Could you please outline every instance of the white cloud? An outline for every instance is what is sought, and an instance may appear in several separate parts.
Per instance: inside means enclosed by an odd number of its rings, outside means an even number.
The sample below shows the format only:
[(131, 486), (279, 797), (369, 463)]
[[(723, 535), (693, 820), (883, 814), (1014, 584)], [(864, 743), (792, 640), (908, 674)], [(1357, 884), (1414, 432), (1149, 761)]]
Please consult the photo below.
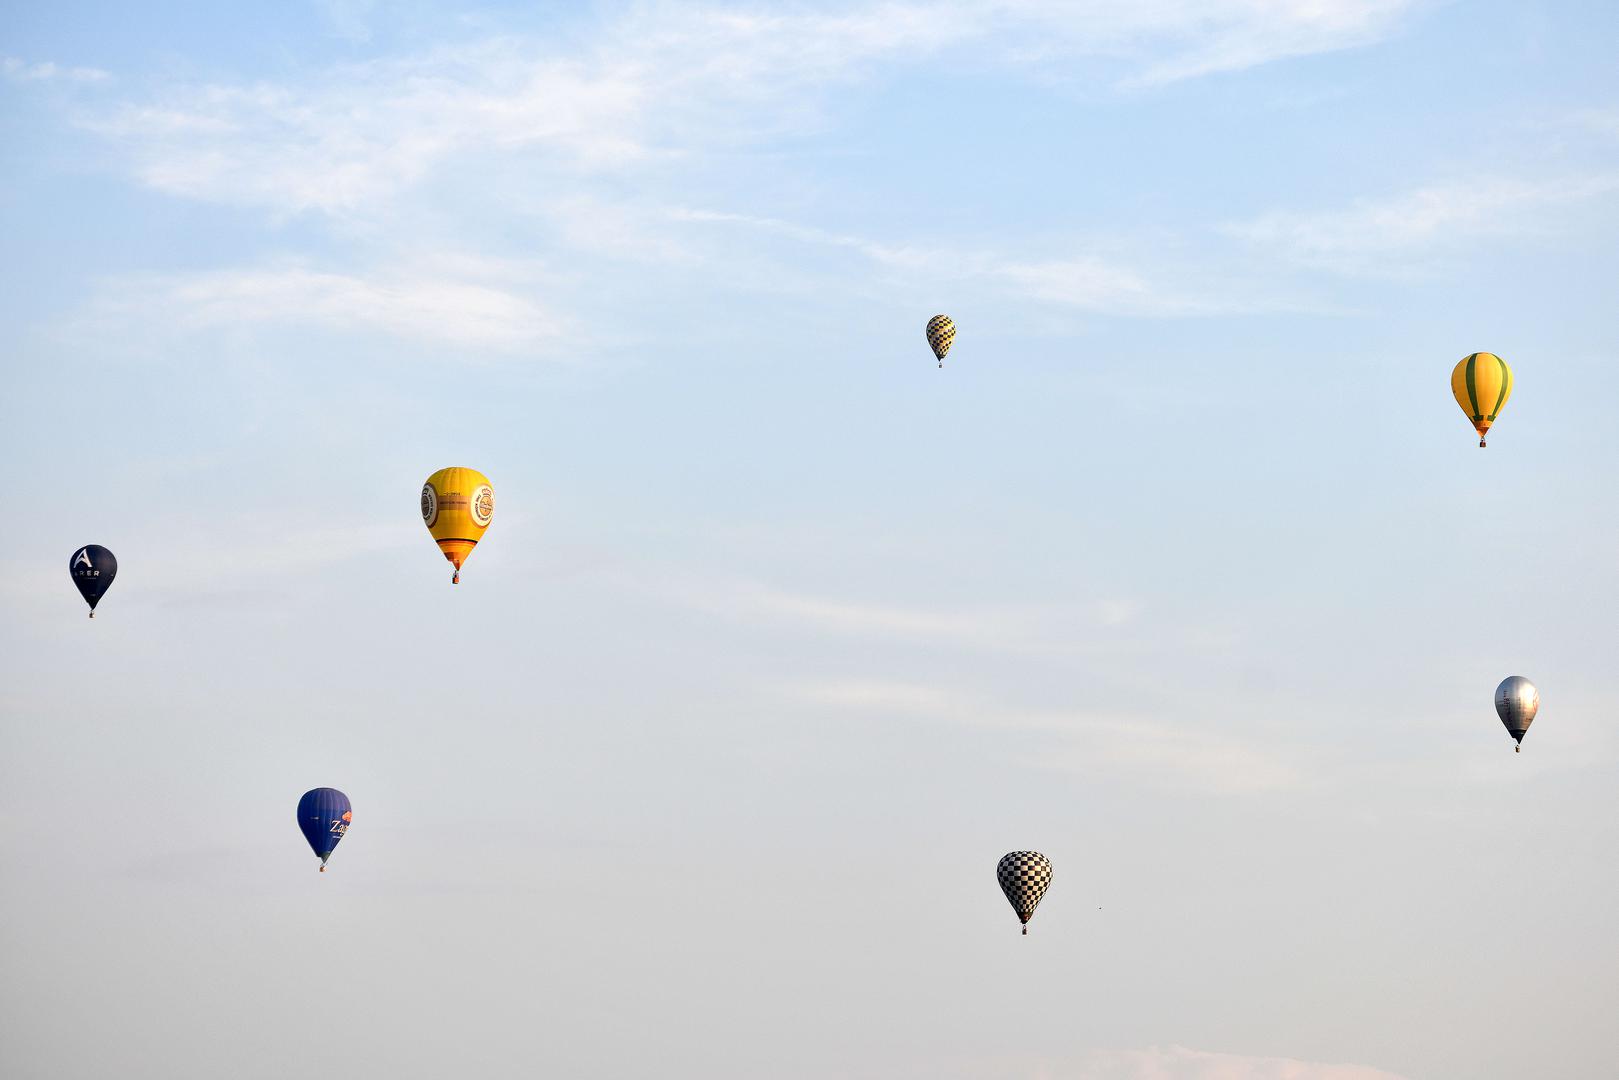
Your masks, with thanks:
[(1315, 213), (1276, 211), (1246, 222), (1224, 225), (1225, 232), (1297, 262), (1345, 272), (1403, 274), (1411, 268), (1411, 258), (1439, 253), (1445, 246), (1477, 236), (1522, 233), (1533, 227), (1527, 214), (1551, 212), (1619, 190), (1619, 174), (1586, 174), (1538, 180), (1499, 178), (1429, 186), (1384, 200), (1360, 200), (1345, 209)]
[(1113, 598), (1077, 607), (948, 609), (880, 604), (794, 592), (751, 581), (703, 579), (680, 583), (662, 579), (645, 587), (682, 604), (728, 618), (908, 644), (949, 645), (969, 649), (1032, 655), (1061, 656), (1094, 650), (1095, 638), (1134, 619), (1137, 607), (1128, 600)]
[(483, 279), (495, 267), (477, 259), (442, 257), (435, 268), (394, 269), (361, 276), (293, 265), (144, 278), (119, 282), (112, 295), (141, 297), (138, 304), (124, 300), (106, 302), (103, 313), (121, 321), (133, 316), (159, 321), (166, 327), (193, 330), (250, 325), (314, 325), (337, 331), (371, 331), (406, 339), (497, 352), (531, 351), (552, 345), (562, 335), (558, 321), (528, 296)]
[(1174, 1046), (1141, 1050), (1101, 1051), (1089, 1054), (1071, 1063), (1031, 1063), (1025, 1076), (1050, 1080), (1403, 1080), (1396, 1074), (1364, 1065), (1319, 1063), (1280, 1057), (1263, 1057), (1210, 1052)]
[(41, 82), (60, 81), (80, 83), (95, 83), (107, 81), (111, 78), (109, 73), (99, 69), (84, 67), (64, 67), (51, 62), (28, 63), (18, 58), (7, 57), (0, 60), (0, 72), (7, 80), (17, 82)]
[(1205, 316), (1252, 311), (1267, 304), (1249, 295), (1198, 294), (1151, 278), (1144, 271), (1089, 254), (1047, 259), (1022, 259), (994, 252), (887, 244), (772, 218), (680, 207), (671, 213), (675, 220), (699, 223), (743, 225), (803, 243), (847, 249), (882, 267), (903, 272), (908, 279), (927, 278), (979, 282), (1029, 299), (1095, 313), (1153, 318)]
[(380, 0), (316, 0), (316, 7), (324, 16), (335, 36), (357, 42), (369, 41), (372, 35), (371, 22), (379, 15)]
[(826, 630), (870, 636), (891, 636), (910, 640), (933, 641), (946, 640), (980, 646), (1004, 643), (1007, 627), (1004, 620), (993, 616), (936, 611), (924, 611), (842, 602), (756, 586), (736, 591), (731, 598), (736, 609), (743, 613), (810, 624)]
[[(661, 161), (703, 148), (743, 143), (819, 124), (826, 91), (955, 48), (963, 51), (960, 63), (1024, 65), (1031, 48), (1051, 53), (1054, 62), (1099, 55), (1137, 68), (1136, 82), (1156, 84), (1260, 64), (1273, 59), (1365, 44), (1393, 29), (1411, 0), (1137, 0), (1099, 0), (1078, 4), (883, 3), (817, 11), (659, 5), (633, 8), (584, 41), (570, 38), (565, 51), (548, 38), (495, 37), (413, 56), (336, 67), (309, 84), (176, 85), (148, 101), (128, 102), (85, 123), (128, 147), (143, 182), (176, 195), (222, 202), (352, 215), (415, 185), (441, 164), (471, 153), (527, 151), (565, 167), (589, 171)], [(344, 26), (355, 26), (353, 4), (333, 8)]]
[[(122, 531), (116, 545), (126, 566), (141, 562), (141, 572), (120, 577), (111, 596), (121, 603), (127, 599), (155, 605), (187, 606), (232, 593), (273, 591), (283, 594), (316, 569), (382, 552), (407, 548), (421, 542), (412, 529), (402, 528), (397, 520), (380, 522), (355, 518), (327, 523), (289, 534), (283, 514), (258, 512), (147, 523), (149, 527)], [(55, 577), (39, 574), (37, 564), (9, 558), (0, 562), (0, 601), (17, 611), (46, 612), (61, 611), (62, 593)]]
[(1304, 766), (1284, 750), (1266, 745), (1257, 733), (1247, 739), (1195, 726), (1154, 722), (1138, 718), (1108, 720), (1072, 720), (1064, 729), (1077, 738), (1067, 746), (1024, 759), (1032, 767), (1088, 776), (1099, 780), (1129, 775), (1170, 790), (1194, 790), (1212, 794), (1235, 794), (1295, 790), (1308, 782)]
[[(383, 235), (443, 235), (445, 219), (464, 219), (468, 197), (499, 208), (509, 223), (549, 225), (565, 246), (586, 256), (746, 270), (752, 282), (781, 280), (745, 260), (705, 257), (691, 226), (744, 226), (797, 242), (841, 248), (910, 282), (952, 281), (1081, 312), (1153, 318), (1215, 315), (1275, 306), (1222, 278), (1219, 285), (1095, 250), (979, 251), (858, 237), (769, 217), (657, 205), (659, 186), (688, 160), (822, 125), (832, 91), (952, 51), (951, 63), (1018, 66), (1034, 44), (1057, 61), (1096, 55), (1156, 83), (1309, 51), (1364, 43), (1396, 25), (1406, 0), (1351, 0), (1334, 5), (1291, 0), (1102, 0), (1074, 5), (1014, 1), (995, 4), (877, 2), (817, 10), (651, 4), (625, 9), (566, 37), (494, 35), (417, 54), (333, 66), (304, 81), (182, 84), (81, 115), (81, 124), (124, 146), (142, 183), (175, 196), (266, 209), (278, 215), (311, 212), (340, 218), (361, 248)], [(335, 267), (254, 267), (156, 280), (148, 291), (176, 325), (302, 323), (342, 330), (370, 329), (481, 349), (521, 351), (558, 339), (560, 317), (513, 284), (422, 269), (401, 270), (371, 251)], [(370, 5), (337, 0), (329, 13), (342, 32), (362, 32)], [(636, 178), (628, 197), (598, 180)]]
[(1410, 0), (1240, 0), (1212, 3), (1188, 2), (1161, 6), (1160, 12), (1174, 17), (1186, 47), (1165, 58), (1149, 63), (1144, 72), (1128, 81), (1137, 85), (1158, 85), (1221, 72), (1237, 71), (1280, 60), (1359, 47), (1379, 41), (1394, 31), (1413, 6)]
[(1576, 126), (1608, 136), (1619, 137), (1619, 107), (1578, 109), (1568, 119)]
[(1248, 742), (1201, 717), (1202, 724), (1175, 724), (1141, 718), (1068, 710), (1022, 708), (972, 697), (940, 686), (888, 681), (843, 681), (799, 687), (798, 695), (816, 704), (874, 716), (940, 722), (967, 727), (1041, 734), (1051, 737), (1047, 745), (1024, 761), (1029, 766), (1116, 780), (1122, 777), (1174, 790), (1193, 790), (1211, 794), (1236, 794), (1296, 789), (1306, 781), (1302, 766), (1281, 749), (1251, 738)]
[(186, 197), (288, 210), (356, 214), (422, 180), (435, 165), (468, 153), (530, 151), (586, 172), (663, 158), (715, 142), (735, 142), (803, 123), (812, 98), (801, 91), (846, 78), (869, 61), (890, 53), (923, 51), (965, 33), (971, 20), (933, 18), (927, 9), (890, 4), (843, 15), (787, 15), (673, 8), (645, 8), (612, 24), (599, 41), (559, 54), (548, 43), (502, 36), (412, 57), (339, 67), (307, 87), (266, 84), (173, 87), (158, 102), (128, 103), (85, 124), (130, 146), (142, 181), (157, 189)]
[(423, 179), (438, 162), (473, 149), (549, 146), (584, 164), (620, 162), (648, 151), (634, 136), (644, 88), (619, 69), (589, 69), (571, 60), (529, 61), (513, 43), (499, 39), (476, 46), (442, 51), (425, 57), (352, 66), (332, 71), (317, 85), (297, 88), (271, 85), (176, 87), (156, 103), (129, 104), (85, 122), (89, 128), (129, 145), (141, 180), (158, 190), (193, 198), (297, 212), (307, 210), (359, 214)]
[(735, 224), (775, 234), (802, 243), (850, 249), (874, 261), (911, 269), (923, 269), (932, 265), (947, 264), (953, 272), (972, 272), (971, 257), (955, 254), (945, 261), (941, 252), (889, 247), (866, 239), (774, 218), (695, 208), (678, 207), (669, 211), (669, 217), (674, 221), (714, 224)]
[(1253, 310), (1255, 300), (1185, 295), (1175, 289), (1148, 280), (1140, 272), (1090, 256), (1077, 257), (1020, 263), (1001, 263), (992, 268), (994, 275), (1015, 286), (1028, 297), (1090, 312), (1147, 317), (1172, 317), (1210, 315)]
[(611, 258), (662, 265), (691, 265), (706, 260), (668, 226), (670, 212), (623, 202), (608, 201), (594, 195), (559, 196), (545, 209), (545, 214), (566, 245), (574, 250)]

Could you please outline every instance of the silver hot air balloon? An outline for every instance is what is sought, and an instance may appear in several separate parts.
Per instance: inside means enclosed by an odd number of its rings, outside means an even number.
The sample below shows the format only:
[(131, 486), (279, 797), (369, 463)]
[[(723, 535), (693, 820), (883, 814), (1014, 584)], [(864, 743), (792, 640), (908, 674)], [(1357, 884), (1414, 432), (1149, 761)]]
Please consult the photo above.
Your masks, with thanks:
[(1517, 675), (1506, 678), (1498, 687), (1495, 694), (1495, 707), (1503, 724), (1519, 746), (1515, 746), (1515, 753), (1521, 748), (1521, 741), (1536, 716), (1539, 706), (1538, 690), (1528, 679)]

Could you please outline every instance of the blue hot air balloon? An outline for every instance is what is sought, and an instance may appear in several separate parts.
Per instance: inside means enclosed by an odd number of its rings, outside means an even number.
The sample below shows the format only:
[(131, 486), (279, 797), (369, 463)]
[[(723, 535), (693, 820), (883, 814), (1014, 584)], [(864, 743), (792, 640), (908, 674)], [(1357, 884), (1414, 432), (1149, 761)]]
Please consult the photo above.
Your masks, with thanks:
[(94, 618), (96, 605), (113, 582), (117, 572), (117, 561), (111, 551), (99, 545), (90, 544), (76, 551), (70, 559), (70, 570), (74, 583), (89, 606), (90, 618)]
[(300, 800), (297, 811), (297, 823), (313, 851), (321, 860), (320, 872), (324, 872), (327, 860), (347, 830), (352, 820), (352, 808), (348, 797), (338, 789), (323, 787), (307, 791)]

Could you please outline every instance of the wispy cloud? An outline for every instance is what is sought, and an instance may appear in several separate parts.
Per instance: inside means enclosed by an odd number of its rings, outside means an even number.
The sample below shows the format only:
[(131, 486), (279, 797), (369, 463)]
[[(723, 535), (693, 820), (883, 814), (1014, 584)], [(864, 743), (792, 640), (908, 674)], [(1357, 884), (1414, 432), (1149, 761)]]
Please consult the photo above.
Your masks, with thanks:
[(1254, 1056), (1195, 1050), (1177, 1046), (1135, 1050), (1095, 1051), (1069, 1062), (1030, 1061), (1020, 1074), (1049, 1080), (1403, 1080), (1399, 1075), (1365, 1065), (1317, 1063), (1293, 1058)]
[(477, 149), (547, 148), (585, 165), (624, 161), (650, 151), (635, 135), (645, 87), (628, 72), (561, 59), (531, 60), (513, 42), (498, 40), (416, 58), (344, 67), (305, 87), (271, 85), (176, 87), (154, 102), (129, 104), (86, 120), (86, 126), (128, 146), (142, 181), (160, 191), (204, 200), (299, 211), (358, 214), (422, 180), (438, 162)]
[(1028, 297), (1089, 312), (1144, 317), (1177, 317), (1214, 315), (1251, 311), (1269, 303), (1251, 296), (1222, 296), (1211, 293), (1200, 295), (1145, 277), (1143, 272), (1088, 255), (1023, 263), (1007, 262), (994, 265), (993, 274)]
[(372, 21), (379, 15), (380, 0), (316, 0), (316, 6), (331, 28), (334, 35), (348, 40), (362, 42), (370, 40), (372, 33)]
[[(162, 523), (148, 530), (125, 530), (115, 542), (126, 566), (139, 562), (142, 570), (120, 576), (114, 594), (120, 603), (131, 600), (164, 607), (185, 607), (214, 602), (223, 596), (245, 593), (284, 594), (310, 571), (380, 552), (408, 548), (416, 538), (398, 522), (349, 518), (288, 536), (282, 515), (254, 512)], [(62, 598), (58, 580), (37, 573), (37, 564), (10, 559), (0, 562), (0, 602), (18, 610), (59, 611)]]
[(38, 82), (102, 83), (111, 79), (110, 73), (96, 68), (76, 66), (62, 66), (52, 62), (40, 62), (30, 63), (15, 57), (0, 58), (0, 74), (9, 81), (21, 83)]
[[(949, 53), (950, 63), (1025, 67), (1028, 56), (1106, 58), (1105, 70), (1156, 85), (1307, 52), (1362, 45), (1393, 29), (1412, 4), (1403, 0), (1351, 0), (1331, 5), (1295, 0), (1147, 0), (1054, 4), (1009, 0), (996, 4), (884, 2), (816, 10), (650, 4), (615, 10), (599, 23), (570, 24), (565, 35), (490, 35), (409, 55), (332, 66), (299, 80), (161, 84), (153, 93), (80, 110), (78, 121), (120, 147), (141, 183), (174, 196), (260, 209), (276, 216), (312, 214), (340, 223), (332, 238), (356, 249), (350, 257), (235, 268), (141, 282), (169, 326), (301, 324), (342, 332), (371, 330), (476, 349), (515, 352), (540, 348), (561, 338), (565, 299), (551, 292), (543, 306), (523, 284), (439, 270), (424, 250), (401, 269), (394, 247), (466, 216), (466, 206), (498, 205), (505, 222), (543, 229), (581, 259), (609, 258), (748, 274), (751, 283), (784, 279), (768, 250), (738, 261), (693, 234), (703, 228), (746, 227), (791, 242), (839, 249), (908, 284), (946, 281), (1079, 313), (1151, 318), (1197, 317), (1299, 306), (1225, 276), (1186, 274), (1186, 262), (1145, 264), (1125, 250), (1043, 240), (1038, 250), (976, 250), (905, 237), (863, 237), (768, 216), (682, 206), (679, 170), (713, 160), (714, 154), (825, 126), (837, 91)], [(329, 12), (340, 33), (363, 34), (369, 5), (338, 1)], [(45, 77), (46, 66), (6, 61), (11, 77)], [(1288, 228), (1279, 220), (1251, 224), (1251, 235)], [(600, 182), (634, 179), (629, 190)]]
[(1264, 2), (1199, 3), (1193, 0), (1179, 5), (1160, 5), (1164, 15), (1174, 11), (1183, 46), (1165, 58), (1150, 62), (1140, 74), (1126, 81), (1134, 85), (1157, 85), (1223, 72), (1238, 71), (1281, 60), (1360, 47), (1380, 41), (1394, 32), (1414, 6), (1409, 0), (1271, 0)]
[(1612, 137), (1619, 137), (1619, 105), (1603, 108), (1590, 108), (1577, 110), (1565, 119), (1578, 127)]
[[(186, 198), (351, 215), (418, 183), (444, 162), (479, 152), (523, 152), (586, 171), (668, 160), (709, 146), (744, 144), (823, 123), (827, 92), (955, 48), (962, 63), (1024, 65), (1032, 51), (1051, 54), (1054, 61), (1103, 56), (1135, 70), (1134, 83), (1156, 85), (1313, 52), (1364, 45), (1391, 31), (1412, 4), (1409, 0), (1348, 0), (1338, 3), (1236, 0), (1099, 0), (1089, 3), (877, 3), (817, 11), (652, 5), (631, 9), (560, 50), (552, 39), (495, 37), (405, 57), (337, 67), (304, 84), (172, 85), (145, 101), (130, 101), (86, 118), (86, 125), (126, 146), (145, 184)], [(338, 4), (333, 18), (356, 33), (355, 5)]]
[(1344, 209), (1321, 212), (1276, 211), (1246, 222), (1225, 225), (1223, 231), (1295, 262), (1343, 272), (1384, 275), (1409, 273), (1416, 258), (1441, 256), (1449, 246), (1475, 237), (1524, 233), (1545, 225), (1547, 214), (1619, 191), (1619, 174), (1586, 174), (1540, 179), (1484, 179), (1460, 183), (1433, 185), (1381, 200), (1359, 200)]
[(115, 297), (140, 296), (139, 304), (123, 299), (104, 300), (99, 315), (126, 327), (131, 318), (158, 322), (168, 328), (189, 331), (256, 325), (315, 326), (340, 332), (362, 331), (488, 352), (534, 352), (551, 346), (563, 335), (559, 320), (526, 294), (512, 289), (512, 274), (493, 272), (508, 264), (466, 257), (440, 257), (434, 265), (406, 266), (359, 274), (320, 270), (298, 264), (127, 279), (109, 293)]
[(1127, 624), (1138, 616), (1136, 604), (1124, 598), (1113, 598), (1086, 604), (1047, 608), (995, 608), (957, 609), (891, 604), (803, 593), (746, 580), (694, 579), (684, 582), (662, 579), (653, 584), (637, 585), (693, 608), (740, 621), (911, 644), (948, 645), (970, 649), (1031, 655), (1068, 655), (1093, 649), (1099, 636)]
[(975, 272), (974, 259), (955, 252), (949, 260), (942, 259), (943, 252), (885, 245), (863, 238), (775, 218), (690, 207), (674, 207), (667, 214), (674, 221), (726, 225), (738, 225), (766, 232), (803, 243), (849, 249), (874, 261), (890, 265), (917, 269), (943, 264), (950, 266), (956, 272)]
[(86, 126), (129, 146), (143, 182), (174, 195), (284, 210), (355, 214), (420, 182), (438, 163), (481, 151), (538, 154), (556, 163), (588, 172), (666, 158), (717, 142), (739, 142), (803, 124), (814, 112), (809, 87), (836, 83), (888, 53), (914, 56), (969, 32), (973, 19), (938, 19), (928, 8), (884, 4), (840, 15), (752, 13), (672, 7), (640, 9), (613, 23), (599, 38), (561, 53), (546, 41), (503, 36), (408, 57), (335, 68), (311, 84), (173, 86), (156, 101), (129, 103), (85, 120)]
[(845, 249), (881, 267), (904, 273), (907, 277), (972, 282), (1028, 299), (1097, 314), (1158, 318), (1205, 316), (1247, 312), (1276, 306), (1273, 300), (1248, 292), (1241, 294), (1210, 291), (1206, 285), (1200, 290), (1161, 280), (1147, 271), (1096, 254), (1077, 254), (1057, 258), (1033, 259), (997, 252), (885, 243), (773, 218), (679, 207), (670, 214), (678, 221), (744, 226), (802, 243)]
[(1239, 736), (1210, 724), (1175, 724), (1138, 717), (1101, 714), (1080, 709), (1061, 710), (1025, 708), (970, 696), (942, 687), (890, 681), (846, 681), (800, 687), (798, 692), (809, 702), (872, 716), (946, 723), (957, 726), (1044, 735), (1049, 741), (1039, 752), (1024, 759), (1030, 767), (1112, 778), (1124, 777), (1169, 788), (1221, 795), (1295, 789), (1305, 782), (1301, 764), (1285, 752), (1254, 739), (1244, 742)]

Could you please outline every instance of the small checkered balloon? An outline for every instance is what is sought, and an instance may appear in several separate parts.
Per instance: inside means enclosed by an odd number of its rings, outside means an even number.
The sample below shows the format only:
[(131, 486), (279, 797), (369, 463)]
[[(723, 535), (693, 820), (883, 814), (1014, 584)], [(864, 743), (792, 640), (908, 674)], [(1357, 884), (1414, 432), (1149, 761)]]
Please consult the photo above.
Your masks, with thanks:
[(1001, 888), (1023, 925), (1023, 933), (1027, 935), (1027, 924), (1048, 887), (1052, 877), (1052, 865), (1044, 855), (1034, 851), (1014, 851), (1003, 856), (998, 863), (996, 873)]
[(956, 333), (955, 325), (949, 316), (941, 314), (931, 318), (926, 325), (926, 337), (931, 348), (942, 367), (942, 360), (951, 347)]

